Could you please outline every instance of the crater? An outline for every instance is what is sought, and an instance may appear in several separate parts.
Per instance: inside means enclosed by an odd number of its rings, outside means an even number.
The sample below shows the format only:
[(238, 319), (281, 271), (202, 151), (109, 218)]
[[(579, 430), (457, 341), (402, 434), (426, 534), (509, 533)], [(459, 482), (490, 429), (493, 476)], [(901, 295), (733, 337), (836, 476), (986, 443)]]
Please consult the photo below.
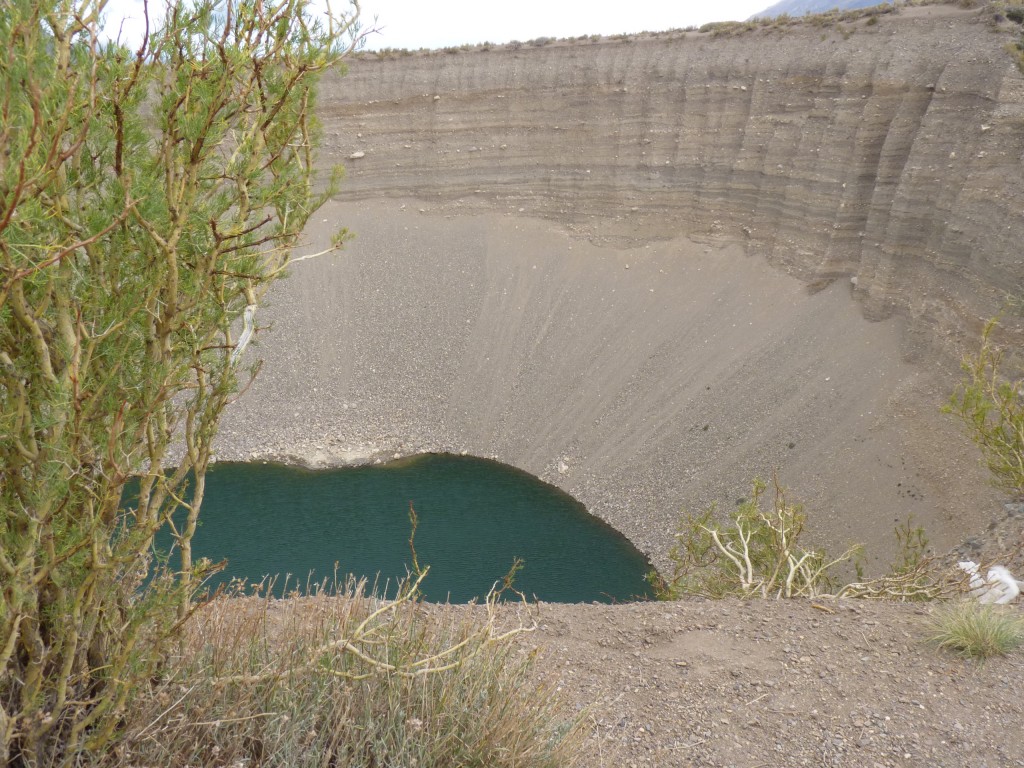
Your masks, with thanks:
[[(937, 547), (953, 543), (958, 532), (948, 523), (969, 491), (991, 494), (980, 468), (962, 460), (970, 447), (956, 424), (938, 410), (946, 395), (934, 372), (904, 359), (904, 324), (897, 318), (877, 323), (864, 319), (845, 280), (810, 295), (804, 284), (727, 238), (698, 240), (683, 237), (624, 248), (595, 245), (543, 220), (488, 214), (449, 218), (420, 214), (412, 201), (382, 201), (369, 205), (334, 202), (325, 207), (309, 248), (316, 249), (338, 223), (360, 233), (341, 256), (300, 262), (274, 290), (258, 322), (268, 326), (255, 353), (266, 361), (253, 387), (226, 413), (217, 447), (221, 460), (283, 459), (312, 466), (360, 464), (420, 453), (463, 453), (495, 459), (557, 485), (627, 537), (662, 568), (680, 512), (748, 496), (751, 479), (777, 471), (795, 499), (804, 502), (820, 543), (838, 547), (867, 539), (869, 550), (884, 559), (893, 525), (911, 515), (928, 528)], [(899, 492), (910, 483), (922, 492), (915, 496)]]
[[(976, 346), (981, 325), (1024, 285), (1023, 237), (1024, 85), (985, 9), (902, 10), (848, 36), (808, 24), (720, 37), (695, 33), (544, 47), (354, 60), (346, 78), (324, 77), (320, 110), (325, 132), (324, 166), (345, 161), (348, 173), (338, 195), (313, 219), (307, 253), (322, 249), (340, 225), (358, 234), (339, 257), (304, 260), (272, 291), (254, 354), (266, 359), (262, 375), (225, 417), (218, 450), (224, 459), (282, 458), (318, 466), (379, 461), (422, 452), (466, 452), (516, 466), (570, 493), (664, 568), (678, 514), (748, 497), (753, 477), (775, 474), (806, 509), (814, 543), (842, 550), (854, 541), (867, 545), (869, 572), (883, 570), (894, 555), (893, 525), (912, 517), (941, 552), (984, 528), (1001, 510), (976, 449), (942, 408), (957, 382), (960, 354)], [(1024, 338), (1020, 316), (1005, 314), (1007, 342)]]

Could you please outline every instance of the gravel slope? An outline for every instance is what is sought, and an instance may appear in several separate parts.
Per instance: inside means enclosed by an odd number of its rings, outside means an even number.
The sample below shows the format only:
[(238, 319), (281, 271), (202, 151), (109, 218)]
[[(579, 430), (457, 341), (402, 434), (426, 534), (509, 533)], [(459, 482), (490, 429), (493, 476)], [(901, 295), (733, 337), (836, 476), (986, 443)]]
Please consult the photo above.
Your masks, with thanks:
[(956, 423), (939, 411), (956, 379), (949, 369), (905, 360), (905, 324), (897, 318), (875, 323), (864, 319), (845, 279), (816, 292), (724, 237), (596, 246), (581, 233), (517, 215), (469, 214), (415, 200), (331, 204), (322, 211), (307, 246), (316, 250), (341, 223), (359, 234), (341, 256), (296, 263), (290, 278), (274, 288), (252, 356), (266, 360), (259, 378), (225, 417), (217, 449), (221, 459), (280, 459), (320, 466), (381, 460), (426, 451), (469, 452), (520, 467), (570, 492), (662, 566), (679, 513), (717, 503), (725, 510), (749, 494), (751, 480), (775, 472), (808, 509), (813, 537), (837, 550), (861, 541), (882, 566), (892, 557), (892, 526), (910, 516), (924, 526), (941, 552), (1006, 517), (973, 448)]

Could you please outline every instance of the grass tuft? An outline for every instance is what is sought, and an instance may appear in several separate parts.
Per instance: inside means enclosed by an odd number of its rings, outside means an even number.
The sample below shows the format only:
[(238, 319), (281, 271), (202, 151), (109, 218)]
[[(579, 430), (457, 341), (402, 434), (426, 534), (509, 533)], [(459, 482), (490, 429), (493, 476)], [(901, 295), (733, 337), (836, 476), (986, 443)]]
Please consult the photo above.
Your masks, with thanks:
[(1024, 644), (1024, 619), (1011, 609), (969, 601), (955, 603), (936, 612), (930, 620), (931, 635), (928, 640), (937, 647), (967, 658), (985, 659), (1006, 654)]
[(492, 603), (473, 607), (427, 605), (416, 600), (384, 601), (359, 581), (343, 587), (281, 601), (266, 596), (217, 598), (197, 612), (186, 626), (182, 644), (152, 684), (138, 692), (123, 714), (121, 737), (115, 748), (88, 764), (93, 768), (151, 765), (267, 765), (354, 768), (370, 766), (549, 768), (574, 765), (582, 732), (579, 717), (563, 708), (550, 685), (538, 679), (532, 655), (507, 639), (525, 627), (506, 615), (498, 629)]

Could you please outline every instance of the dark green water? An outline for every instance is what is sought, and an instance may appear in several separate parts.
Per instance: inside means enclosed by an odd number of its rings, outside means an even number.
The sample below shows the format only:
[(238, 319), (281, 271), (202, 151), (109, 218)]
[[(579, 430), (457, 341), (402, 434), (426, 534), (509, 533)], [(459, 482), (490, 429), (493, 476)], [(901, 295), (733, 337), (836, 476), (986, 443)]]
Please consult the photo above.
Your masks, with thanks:
[[(642, 554), (614, 529), (587, 513), (583, 506), (566, 494), (528, 474), (496, 462), (450, 455), (425, 455), (386, 465), (312, 472), (273, 464), (216, 464), (208, 473), (200, 527), (193, 541), (194, 558), (228, 559), (229, 565), (214, 584), (238, 577), (254, 582), (269, 574), (291, 574), (291, 584), (333, 577), (336, 561), (341, 575), (349, 573), (393, 582), (411, 565), (409, 503), (413, 503), (420, 522), (415, 539), (419, 563), (431, 569), (423, 588), (427, 600), (461, 602), (485, 595), (493, 583), (502, 578), (517, 557), (526, 561), (514, 584), (529, 597), (552, 602), (626, 601), (651, 594), (643, 576), (650, 566)], [(169, 538), (157, 543), (166, 550)]]

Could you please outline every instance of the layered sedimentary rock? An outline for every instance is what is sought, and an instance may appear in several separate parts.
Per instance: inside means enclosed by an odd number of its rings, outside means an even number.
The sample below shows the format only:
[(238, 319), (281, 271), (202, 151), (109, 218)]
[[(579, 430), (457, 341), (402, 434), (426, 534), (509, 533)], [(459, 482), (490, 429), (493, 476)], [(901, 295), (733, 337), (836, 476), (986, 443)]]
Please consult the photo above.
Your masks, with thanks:
[(467, 207), (497, 207), (593, 225), (606, 234), (656, 236), (717, 229), (746, 235), (751, 251), (806, 278), (853, 276), (867, 316), (881, 319), (896, 309), (922, 321), (928, 340), (943, 345), (946, 335), (977, 331), (979, 321), (998, 310), (1007, 292), (1024, 284), (1024, 162), (1024, 82), (990, 11), (935, 6), (844, 24), (765, 27), (732, 36), (690, 32), (658, 37), (356, 60), (346, 78), (326, 82), (322, 102), (330, 161), (345, 161), (350, 171), (341, 193), (346, 200), (378, 195), (458, 199)]
[[(348, 166), (339, 196), (317, 215), (309, 248), (325, 247), (334, 228), (347, 224), (359, 235), (339, 259), (301, 261), (261, 313), (257, 353), (267, 361), (253, 388), (228, 412), (219, 448), (222, 458), (283, 458), (318, 465), (364, 462), (425, 451), (465, 451), (516, 465), (568, 490), (663, 565), (679, 510), (732, 504), (748, 495), (751, 478), (775, 471), (807, 505), (814, 529), (832, 546), (867, 540), (884, 560), (894, 524), (913, 515), (942, 549), (983, 528), (999, 509), (973, 446), (939, 407), (953, 389), (958, 351), (1023, 283), (1024, 83), (991, 12), (938, 6), (835, 26), (762, 27), (733, 36), (695, 33), (354, 60), (347, 78), (326, 78), (320, 106), (329, 162)], [(1019, 332), (1020, 315), (1006, 315), (1007, 339)]]

